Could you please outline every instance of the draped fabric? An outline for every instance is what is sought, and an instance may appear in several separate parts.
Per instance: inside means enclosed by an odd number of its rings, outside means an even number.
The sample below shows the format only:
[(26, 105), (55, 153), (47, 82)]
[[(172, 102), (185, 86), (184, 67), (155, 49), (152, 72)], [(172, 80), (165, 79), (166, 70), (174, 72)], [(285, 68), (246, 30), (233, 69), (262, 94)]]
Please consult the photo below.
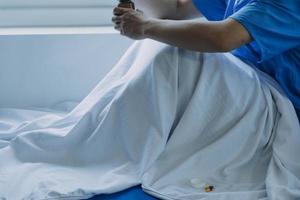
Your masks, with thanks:
[[(49, 199), (87, 199), (97, 194), (112, 193), (141, 184), (146, 192), (161, 199), (208, 200), (214, 199), (225, 200), (272, 200), (279, 199), (292, 200), (300, 198), (300, 164), (298, 155), (300, 151), (300, 127), (292, 104), (273, 80), (263, 73), (254, 69), (230, 54), (204, 54), (180, 49), (149, 40), (145, 40), (134, 44), (113, 69), (82, 102), (68, 112), (60, 112), (49, 109), (41, 111), (13, 109), (0, 109), (0, 199), (10, 200)], [(215, 186), (211, 193), (204, 192), (205, 185)]]

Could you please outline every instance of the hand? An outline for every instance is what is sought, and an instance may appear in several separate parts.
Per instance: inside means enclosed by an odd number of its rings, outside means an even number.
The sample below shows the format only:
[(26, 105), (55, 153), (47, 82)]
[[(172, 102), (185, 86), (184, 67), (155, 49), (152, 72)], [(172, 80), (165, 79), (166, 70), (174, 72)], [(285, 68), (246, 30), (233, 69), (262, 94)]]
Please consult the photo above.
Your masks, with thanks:
[(141, 11), (137, 11), (132, 9), (116, 7), (113, 12), (114, 12), (114, 16), (112, 20), (115, 25), (115, 29), (119, 31), (123, 35), (128, 37), (132, 39), (138, 40), (145, 39), (145, 28), (148, 22), (148, 21), (144, 15)]

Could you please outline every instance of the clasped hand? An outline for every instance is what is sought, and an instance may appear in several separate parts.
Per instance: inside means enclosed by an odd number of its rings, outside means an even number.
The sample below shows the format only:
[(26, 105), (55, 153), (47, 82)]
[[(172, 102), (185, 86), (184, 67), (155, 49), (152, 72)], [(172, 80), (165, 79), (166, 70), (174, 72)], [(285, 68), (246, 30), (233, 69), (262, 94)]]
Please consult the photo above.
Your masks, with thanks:
[(119, 31), (120, 31), (120, 34), (128, 37), (132, 39), (139, 40), (144, 39), (146, 38), (145, 34), (145, 30), (147, 22), (147, 20), (143, 13), (140, 11), (127, 8), (116, 7), (113, 11), (114, 17), (113, 15), (112, 21), (114, 24), (114, 28)]

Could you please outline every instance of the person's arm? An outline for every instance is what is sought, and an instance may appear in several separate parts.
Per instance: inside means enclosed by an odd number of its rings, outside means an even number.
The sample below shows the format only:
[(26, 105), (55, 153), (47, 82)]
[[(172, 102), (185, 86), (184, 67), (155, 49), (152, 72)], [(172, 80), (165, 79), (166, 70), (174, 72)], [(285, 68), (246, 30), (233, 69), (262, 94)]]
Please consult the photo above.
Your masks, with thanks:
[(143, 11), (146, 16), (154, 18), (167, 19), (184, 19), (193, 18), (201, 16), (197, 9), (195, 7), (192, 1), (193, 0), (133, 0), (133, 1), (138, 9)]
[(114, 12), (117, 16), (113, 17), (113, 21), (116, 25), (115, 28), (121, 32), (121, 34), (134, 39), (142, 39), (149, 38), (182, 48), (202, 52), (227, 52), (252, 41), (251, 37), (247, 30), (238, 22), (232, 19), (228, 19), (216, 22), (211, 22), (199, 19), (195, 20), (166, 20), (149, 18), (145, 18), (142, 13), (128, 10), (129, 9), (116, 8)]
[(229, 19), (222, 21), (215, 22), (202, 20), (187, 20), (183, 21), (161, 20), (156, 20), (152, 19), (144, 26), (144, 37), (152, 39), (178, 47), (201, 52), (227, 52), (239, 47), (247, 43), (251, 42), (251, 37), (245, 28), (235, 20)]

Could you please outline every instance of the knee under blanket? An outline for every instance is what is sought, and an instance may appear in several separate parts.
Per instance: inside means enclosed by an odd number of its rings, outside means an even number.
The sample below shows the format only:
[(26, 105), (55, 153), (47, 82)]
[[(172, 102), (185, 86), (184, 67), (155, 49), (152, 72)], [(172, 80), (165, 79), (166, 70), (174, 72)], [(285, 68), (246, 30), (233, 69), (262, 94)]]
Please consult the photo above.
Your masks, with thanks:
[[(168, 46), (154, 41), (148, 40), (134, 44), (112, 70), (83, 101), (68, 113), (23, 111), (10, 109), (2, 109), (0, 123), (0, 200), (86, 199), (96, 194), (116, 192), (142, 183), (144, 191), (159, 198), (169, 200), (257, 200), (293, 200), (300, 199), (300, 128), (293, 106), (277, 85), (264, 74), (252, 68), (230, 54), (202, 54)], [(214, 185), (214, 190), (208, 194), (204, 190), (205, 184)]]

